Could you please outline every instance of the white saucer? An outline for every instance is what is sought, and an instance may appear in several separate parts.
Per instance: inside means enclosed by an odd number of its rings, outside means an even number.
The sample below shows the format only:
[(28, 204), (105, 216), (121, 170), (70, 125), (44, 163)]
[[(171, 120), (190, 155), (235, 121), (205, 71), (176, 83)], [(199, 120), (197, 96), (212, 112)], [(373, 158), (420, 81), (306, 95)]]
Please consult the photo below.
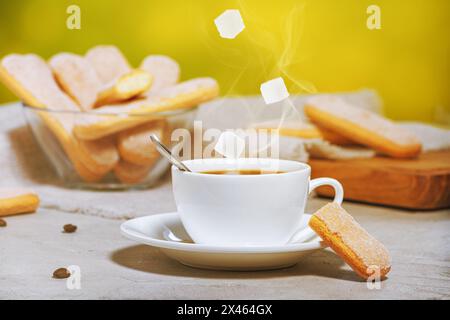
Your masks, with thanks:
[(128, 238), (144, 244), (159, 248), (167, 255), (185, 265), (199, 268), (221, 270), (260, 270), (284, 268), (295, 264), (306, 255), (316, 250), (321, 249), (326, 246), (308, 225), (311, 214), (304, 214), (301, 223), (301, 230), (295, 237), (295, 242), (279, 246), (217, 246), (193, 243), (184, 228), (177, 212), (149, 216), (128, 220), (121, 225), (121, 233)]

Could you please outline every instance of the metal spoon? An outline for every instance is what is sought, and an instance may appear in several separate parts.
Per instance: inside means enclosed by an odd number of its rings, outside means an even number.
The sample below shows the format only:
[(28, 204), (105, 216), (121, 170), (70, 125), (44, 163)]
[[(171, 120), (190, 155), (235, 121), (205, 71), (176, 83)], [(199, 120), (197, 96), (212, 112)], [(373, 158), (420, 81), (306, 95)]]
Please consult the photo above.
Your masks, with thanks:
[(155, 145), (159, 153), (166, 158), (166, 159), (180, 170), (183, 171), (192, 172), (190, 169), (185, 166), (182, 162), (172, 155), (171, 151), (165, 146), (155, 134), (151, 134), (150, 137), (151, 140)]

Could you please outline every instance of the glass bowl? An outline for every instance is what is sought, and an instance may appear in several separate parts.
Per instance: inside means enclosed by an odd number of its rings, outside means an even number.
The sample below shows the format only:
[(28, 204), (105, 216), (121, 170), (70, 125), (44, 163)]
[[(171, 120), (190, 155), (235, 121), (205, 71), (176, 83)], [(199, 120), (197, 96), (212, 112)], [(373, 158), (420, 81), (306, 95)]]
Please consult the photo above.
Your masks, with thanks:
[[(188, 108), (151, 114), (147, 113), (132, 114), (124, 113), (100, 113), (96, 110), (86, 111), (66, 111), (30, 106), (22, 103), (24, 115), (33, 135), (59, 177), (61, 183), (67, 187), (109, 190), (136, 188), (140, 189), (151, 187), (165, 174), (170, 165), (168, 161), (155, 152), (155, 160), (151, 165), (131, 164), (130, 175), (140, 171), (140, 176), (132, 181), (125, 179), (116, 173), (117, 168), (113, 167), (106, 172), (97, 173), (92, 167), (92, 163), (86, 160), (86, 150), (90, 151), (94, 147), (101, 144), (100, 140), (109, 140), (110, 147), (114, 150), (115, 157), (119, 158), (118, 163), (128, 163), (120, 154), (118, 146), (118, 136), (125, 131), (159, 121), (164, 123), (165, 127), (163, 140), (171, 147), (171, 141), (170, 136), (175, 129), (182, 128), (192, 131), (193, 124), (196, 114), (197, 107)], [(113, 132), (99, 138), (80, 139), (75, 128), (81, 124), (100, 122), (103, 121), (115, 121), (120, 124), (127, 123), (118, 127), (122, 129), (113, 128)], [(97, 153), (87, 153), (88, 159)], [(81, 145), (89, 145), (89, 148), (80, 149)], [(123, 166), (121, 170), (126, 174), (123, 168), (128, 166)], [(101, 158), (97, 160), (102, 164)], [(147, 143), (151, 144), (150, 138)]]

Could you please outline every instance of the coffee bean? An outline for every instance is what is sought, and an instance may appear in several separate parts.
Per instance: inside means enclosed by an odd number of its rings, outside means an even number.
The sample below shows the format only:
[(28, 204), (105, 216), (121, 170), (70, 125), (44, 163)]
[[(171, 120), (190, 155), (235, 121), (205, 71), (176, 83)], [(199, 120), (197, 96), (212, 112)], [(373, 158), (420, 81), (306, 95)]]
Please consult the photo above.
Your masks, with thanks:
[(59, 279), (64, 279), (70, 277), (70, 273), (68, 269), (64, 268), (57, 268), (53, 273), (53, 277)]
[(67, 224), (63, 226), (64, 232), (67, 233), (72, 233), (76, 231), (77, 230), (77, 226), (72, 224)]
[(5, 220), (1, 219), (0, 220), (0, 227), (6, 227), (7, 226), (7, 222)]

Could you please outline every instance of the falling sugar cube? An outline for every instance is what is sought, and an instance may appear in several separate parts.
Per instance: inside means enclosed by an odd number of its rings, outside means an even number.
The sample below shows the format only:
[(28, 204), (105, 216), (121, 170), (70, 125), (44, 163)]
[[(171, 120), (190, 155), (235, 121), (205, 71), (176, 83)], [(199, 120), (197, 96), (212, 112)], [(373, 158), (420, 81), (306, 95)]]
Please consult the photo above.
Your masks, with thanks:
[(278, 76), (278, 78), (273, 79), (261, 84), (260, 89), (263, 97), (266, 104), (269, 104), (281, 101), (285, 99), (289, 96), (289, 93), (282, 78)]
[(233, 39), (240, 33), (244, 30), (245, 26), (242, 18), (238, 9), (230, 9), (225, 11), (219, 16), (214, 20), (216, 26), (218, 30), (220, 35), (222, 38)]
[(240, 137), (234, 133), (230, 131), (225, 131), (220, 135), (218, 140), (214, 148), (214, 150), (227, 158), (239, 158), (243, 152), (245, 148), (245, 140)]

